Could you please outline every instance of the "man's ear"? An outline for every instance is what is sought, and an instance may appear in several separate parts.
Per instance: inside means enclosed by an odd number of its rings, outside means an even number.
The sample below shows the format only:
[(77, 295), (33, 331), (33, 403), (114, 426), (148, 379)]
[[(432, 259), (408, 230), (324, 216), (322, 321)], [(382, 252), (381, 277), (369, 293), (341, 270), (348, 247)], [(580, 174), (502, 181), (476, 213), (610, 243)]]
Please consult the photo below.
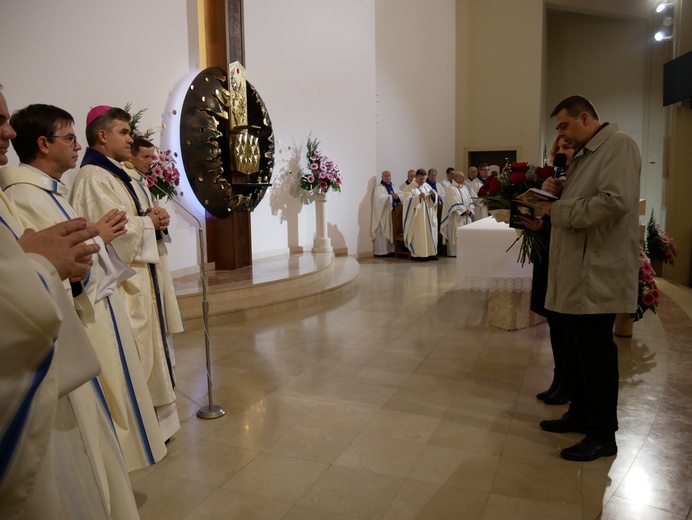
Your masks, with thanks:
[(104, 129), (100, 129), (97, 133), (97, 137), (99, 142), (103, 144), (105, 144), (107, 140), (106, 136), (107, 134), (106, 130)]
[(47, 137), (44, 136), (40, 136), (37, 140), (37, 145), (40, 152), (44, 154), (47, 154), (49, 150), (48, 145), (49, 142)]

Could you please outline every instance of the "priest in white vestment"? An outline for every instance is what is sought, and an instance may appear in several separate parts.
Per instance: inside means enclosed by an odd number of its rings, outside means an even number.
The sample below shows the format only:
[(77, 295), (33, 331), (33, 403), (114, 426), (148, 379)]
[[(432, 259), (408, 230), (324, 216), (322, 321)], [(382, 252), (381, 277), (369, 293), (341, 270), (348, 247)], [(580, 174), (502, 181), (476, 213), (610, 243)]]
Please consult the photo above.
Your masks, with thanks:
[[(117, 256), (114, 249), (108, 246), (112, 239), (125, 233), (126, 220), (122, 214), (112, 211), (96, 223), (99, 230), (99, 243), (103, 246), (91, 270), (88, 281), (80, 289), (84, 294), (76, 296), (75, 300), (82, 313), (82, 322), (98, 356), (102, 369), (99, 377), (128, 469), (132, 471), (149, 466), (161, 460), (166, 454), (165, 440), (158, 423), (127, 314), (116, 286), (118, 282), (134, 274)], [(18, 167), (6, 167), (0, 170), (0, 184), (14, 205), (24, 224), (38, 230), (78, 216), (67, 200), (67, 188), (60, 180), (64, 171), (76, 165), (80, 144), (63, 137), (74, 135), (70, 114), (56, 107), (48, 105), (32, 105), (13, 114), (11, 121), (18, 134), (12, 142), (23, 163)], [(55, 137), (43, 137), (46, 127)]]
[(443, 238), (443, 243), (447, 245), (447, 256), (453, 257), (457, 257), (457, 228), (463, 226), (472, 222), (474, 211), (474, 203), (464, 183), (464, 176), (463, 172), (456, 172), (452, 184), (446, 191), (446, 196), (442, 211), (442, 220), (440, 224), (440, 232)]
[(136, 275), (118, 284), (118, 288), (129, 317), (144, 372), (164, 438), (169, 439), (180, 427), (176, 404), (174, 371), (166, 340), (163, 305), (156, 266), (160, 261), (156, 232), (165, 230), (169, 222), (168, 213), (162, 208), (146, 208), (141, 205), (131, 178), (124, 170), (121, 162), (129, 159), (132, 140), (129, 127), (130, 114), (121, 109), (98, 105), (87, 114), (86, 134), (89, 146), (86, 151), (80, 169), (74, 179), (70, 193), (70, 202), (79, 214), (90, 220), (96, 220), (113, 208), (126, 212), (128, 220), (126, 234), (115, 239), (112, 244), (121, 259), (135, 271)]
[[(122, 456), (98, 382), (93, 378), (100, 370), (99, 363), (76, 313), (71, 299), (64, 290), (61, 278), (82, 279), (88, 274), (84, 260), (99, 250), (97, 245), (83, 245), (83, 241), (95, 236), (96, 229), (85, 230), (86, 223), (82, 219), (60, 224), (37, 233), (25, 232), (10, 202), (0, 192), (0, 260), (2, 279), (0, 286), (0, 391), (0, 444), (3, 450), (0, 465), (0, 511), (4, 520), (24, 519), (29, 520), (87, 518), (101, 520), (138, 519), (138, 512)], [(4, 98), (0, 93), (0, 165), (6, 164), (7, 140), (15, 134), (7, 122), (9, 116)]]
[[(160, 261), (156, 266), (164, 312), (166, 336), (173, 366), (175, 363), (172, 334), (184, 332), (184, 325), (180, 311), (168, 262), (168, 252), (166, 244), (172, 242), (168, 233), (161, 233), (157, 239), (157, 243)], [(150, 208), (159, 206), (158, 202), (152, 196), (145, 174), (149, 172), (154, 161), (155, 146), (146, 139), (135, 138), (131, 148), (131, 156), (129, 161), (124, 163), (125, 169), (137, 187), (135, 191), (142, 207)]]
[(446, 178), (440, 181), (439, 182), (440, 185), (443, 191), (447, 192), (446, 191), (451, 185), (452, 182), (455, 174), (455, 168), (449, 166), (446, 170)]
[(407, 188), (404, 194), (403, 216), (404, 240), (406, 247), (410, 250), (412, 258), (420, 260), (437, 260), (437, 243), (438, 229), (437, 212), (438, 198), (437, 194), (426, 182), (426, 172), (422, 168), (416, 171), (415, 178)]
[(407, 188), (413, 180), (415, 176), (415, 170), (408, 170), (407, 175), (407, 180), (399, 186), (399, 192), (403, 194)]
[(395, 248), (395, 240), (392, 221), (392, 210), (401, 204), (401, 195), (399, 191), (393, 187), (391, 180), (391, 172), (383, 170), (380, 183), (374, 187), (372, 195), (371, 234), (371, 238), (373, 241), (373, 252), (375, 256), (384, 256), (392, 254)]

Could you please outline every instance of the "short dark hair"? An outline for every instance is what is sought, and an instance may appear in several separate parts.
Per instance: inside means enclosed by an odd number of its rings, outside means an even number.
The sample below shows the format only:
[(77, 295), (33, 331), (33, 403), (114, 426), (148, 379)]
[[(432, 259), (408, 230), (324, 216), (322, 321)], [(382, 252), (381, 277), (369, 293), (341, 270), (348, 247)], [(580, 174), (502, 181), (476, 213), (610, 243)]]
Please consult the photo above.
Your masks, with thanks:
[(585, 112), (596, 120), (600, 119), (593, 105), (586, 97), (575, 95), (567, 98), (562, 101), (555, 107), (550, 116), (551, 118), (555, 116), (564, 109), (566, 110), (570, 117), (574, 118), (578, 117), (581, 112)]
[(455, 171), (455, 168), (453, 167), (448, 167), (446, 170), (446, 172), (447, 174)]
[(485, 168), (490, 166), (489, 165), (488, 163), (481, 163), (478, 168), (479, 169)]
[(16, 153), (22, 163), (29, 163), (37, 157), (39, 150), (37, 140), (43, 136), (51, 141), (54, 139), (48, 136), (52, 135), (63, 126), (75, 124), (71, 114), (64, 110), (53, 105), (39, 104), (33, 104), (15, 112), (10, 118), (10, 123), (17, 135), (11, 140)]
[(131, 154), (135, 155), (139, 154), (141, 148), (152, 149), (150, 148), (155, 148), (155, 145), (148, 140), (143, 138), (137, 137), (139, 138), (134, 138), (133, 142), (131, 145)]
[(131, 119), (131, 115), (126, 111), (120, 108), (113, 107), (102, 114), (89, 124), (86, 128), (86, 138), (89, 146), (94, 146), (98, 141), (98, 132), (101, 130), (111, 130), (116, 121), (123, 121), (129, 123)]
[(421, 175), (427, 175), (426, 169), (420, 168), (416, 170), (415, 174), (416, 176)]

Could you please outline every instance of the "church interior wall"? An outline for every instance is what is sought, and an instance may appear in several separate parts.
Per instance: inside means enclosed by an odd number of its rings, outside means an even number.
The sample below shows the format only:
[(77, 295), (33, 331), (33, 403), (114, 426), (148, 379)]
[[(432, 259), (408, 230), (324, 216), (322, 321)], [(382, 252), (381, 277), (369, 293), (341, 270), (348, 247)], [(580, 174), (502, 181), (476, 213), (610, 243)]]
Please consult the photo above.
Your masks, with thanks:
[(377, 100), (377, 169), (370, 172), (371, 185), (380, 180), (380, 173), (384, 170), (391, 171), (394, 185), (404, 183), (408, 169), (435, 168), (441, 174), (450, 166), (455, 166), (455, 107), (456, 101), (455, 0), (436, 0), (432, 2), (421, 2), (417, 0), (376, 0), (376, 46), (377, 68), (376, 72)]
[(371, 249), (369, 234), (370, 203), (367, 185), (375, 166), (375, 31), (374, 0), (322, 2), (318, 0), (283, 1), (279, 0), (245, 2), (245, 36), (247, 77), (257, 86), (270, 112), (277, 145), (273, 190), (252, 214), (253, 252), (272, 251), (282, 247), (310, 249), (314, 236), (315, 222), (314, 205), (301, 205), (290, 193), (291, 182), (297, 173), (295, 166), (296, 150), (304, 157), (306, 140), (310, 134), (322, 141), (322, 151), (340, 166), (344, 179), (341, 193), (328, 195), (327, 210), (330, 236), (333, 248), (350, 254)]
[(540, 137), (541, 133), (543, 42), (543, 0), (527, 0), (519, 3), (512, 0), (458, 0), (457, 35), (458, 76), (463, 82), (457, 92), (457, 101), (463, 108), (457, 111), (457, 166), (467, 169), (467, 151), (489, 149), (516, 150), (520, 159), (536, 163), (541, 157)]

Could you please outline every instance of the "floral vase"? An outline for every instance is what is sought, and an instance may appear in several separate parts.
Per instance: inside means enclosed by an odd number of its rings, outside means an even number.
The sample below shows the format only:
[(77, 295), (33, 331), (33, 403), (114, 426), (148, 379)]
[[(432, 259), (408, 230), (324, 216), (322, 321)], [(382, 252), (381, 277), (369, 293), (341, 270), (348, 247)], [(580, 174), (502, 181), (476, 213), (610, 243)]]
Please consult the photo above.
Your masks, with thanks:
[(616, 316), (614, 328), (614, 334), (619, 337), (624, 337), (628, 338), (633, 336), (633, 328), (634, 320), (630, 313), (618, 313)]

